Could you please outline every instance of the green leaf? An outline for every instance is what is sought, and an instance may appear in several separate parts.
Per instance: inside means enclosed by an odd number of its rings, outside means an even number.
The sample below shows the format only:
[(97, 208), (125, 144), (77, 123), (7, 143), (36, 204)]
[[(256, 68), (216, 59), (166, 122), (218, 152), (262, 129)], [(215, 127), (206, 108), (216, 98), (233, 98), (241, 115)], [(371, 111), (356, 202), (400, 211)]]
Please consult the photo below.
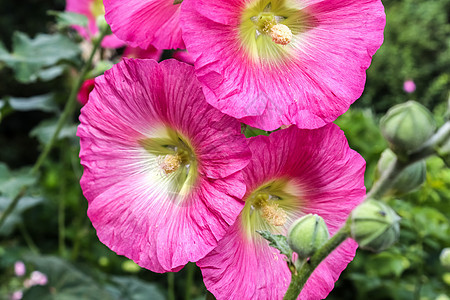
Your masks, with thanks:
[[(21, 216), (23, 212), (30, 208), (35, 206), (43, 202), (42, 198), (27, 197), (23, 197), (18, 203), (14, 210), (8, 216), (5, 220), (3, 224), (0, 228), (0, 236), (6, 236), (11, 234), (17, 225), (23, 222), (22, 216)], [(0, 197), (0, 217), (12, 201), (12, 199), (4, 197)]]
[(366, 269), (374, 275), (378, 277), (389, 276), (393, 275), (399, 278), (405, 270), (409, 268), (411, 264), (409, 260), (400, 253), (393, 253), (385, 251), (379, 254), (375, 255), (366, 261)]
[(112, 285), (108, 286), (107, 289), (113, 294), (116, 299), (139, 300), (145, 300), (149, 299), (156, 300), (163, 300), (166, 298), (164, 296), (155, 284), (151, 284), (133, 277), (121, 277), (117, 276), (111, 278)]
[(64, 66), (57, 65), (49, 68), (43, 69), (37, 72), (37, 77), (44, 81), (49, 81), (58, 77), (62, 75), (63, 74), (65, 69)]
[(62, 61), (76, 61), (80, 51), (77, 45), (68, 38), (59, 34), (52, 35), (44, 34), (38, 34), (34, 39), (30, 39), (26, 34), (19, 32), (15, 32), (12, 42), (13, 46), (13, 53), (8, 53), (3, 45), (0, 45), (0, 61), (2, 61), (15, 71), (15, 75), (17, 80), (23, 83), (36, 82), (39, 78), (43, 80), (53, 79), (62, 72), (55, 72), (56, 69), (44, 71), (41, 70), (53, 66)]
[[(45, 120), (42, 122), (30, 132), (30, 137), (35, 137), (43, 144), (47, 144), (50, 140), (54, 133), (55, 132), (58, 120), (54, 119), (50, 120)], [(58, 135), (58, 139), (69, 138), (76, 137), (77, 125), (73, 124), (65, 125)]]
[(88, 25), (88, 19), (85, 15), (71, 12), (54, 11), (52, 10), (53, 11), (48, 11), (48, 14), (56, 17), (57, 24), (58, 28), (64, 28), (76, 25), (83, 27), (87, 27)]
[(446, 216), (436, 209), (429, 207), (414, 207), (412, 211), (413, 218), (416, 228), (420, 234), (423, 238), (428, 237), (438, 240), (446, 241), (450, 235), (450, 226), (448, 220)]
[(0, 163), (0, 184), (3, 181), (7, 180), (11, 175), (11, 174), (7, 165), (1, 162)]
[(46, 94), (27, 98), (15, 98), (11, 97), (6, 99), (6, 100), (11, 108), (17, 111), (30, 111), (37, 110), (47, 112), (54, 112), (58, 111), (58, 108), (53, 101), (53, 94)]
[(34, 184), (36, 180), (36, 177), (29, 174), (29, 169), (27, 168), (12, 172), (7, 169), (6, 165), (0, 163), (0, 195), (10, 198), (14, 198), (18, 194), (20, 190), (23, 186), (29, 186)]
[(25, 300), (33, 300), (37, 299), (44, 300), (78, 300), (82, 299), (97, 300), (109, 300), (115, 299), (111, 294), (107, 292), (88, 275), (80, 271), (67, 262), (57, 257), (50, 257), (39, 256), (29, 258), (28, 261), (34, 265), (35, 265), (36, 269), (44, 274), (48, 277), (48, 284), (44, 286), (35, 286), (26, 291), (23, 298)]
[(244, 132), (244, 136), (245, 134), (246, 138), (248, 138), (257, 136), (262, 135), (268, 136), (269, 134), (269, 133), (263, 130), (251, 127), (251, 126), (246, 125)]
[(291, 259), (292, 255), (292, 249), (290, 248), (286, 237), (282, 235), (275, 235), (268, 231), (262, 230), (264, 231), (255, 231), (258, 233), (265, 239), (269, 242), (269, 246), (279, 250), (281, 254), (285, 255), (289, 259)]
[(115, 64), (111, 61), (105, 60), (101, 60), (95, 65), (93, 69), (88, 72), (85, 78), (94, 78), (103, 74), (104, 74), (105, 71), (111, 69), (114, 65)]

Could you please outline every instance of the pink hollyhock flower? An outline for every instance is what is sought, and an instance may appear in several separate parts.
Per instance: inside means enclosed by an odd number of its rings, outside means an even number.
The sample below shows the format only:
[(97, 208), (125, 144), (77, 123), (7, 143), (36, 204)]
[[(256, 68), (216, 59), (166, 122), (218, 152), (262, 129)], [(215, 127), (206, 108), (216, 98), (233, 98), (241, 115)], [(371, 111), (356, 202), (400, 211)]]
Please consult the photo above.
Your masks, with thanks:
[(275, 0), (184, 0), (182, 7), (182, 19), (183, 36), (188, 52), (194, 57), (197, 76), (203, 87), (207, 102), (225, 113), (240, 119), (249, 125), (271, 131), (283, 125), (295, 124), (300, 128), (312, 129), (320, 127), (334, 120), (348, 109), (363, 91), (366, 77), (365, 71), (370, 65), (372, 56), (382, 43), (385, 20), (384, 8), (380, 0), (347, 1), (343, 0)]
[(132, 46), (136, 47), (147, 48), (152, 45), (159, 49), (168, 49), (185, 48), (181, 35), (181, 29), (179, 25), (180, 4), (173, 4), (177, 1), (171, 0), (130, 0), (126, 1), (120, 0), (104, 0), (106, 12), (106, 19), (110, 25), (113, 32), (120, 38), (126, 41)]
[[(103, 0), (66, 0), (66, 11), (81, 14), (87, 16), (89, 21), (88, 28), (81, 27), (76, 25), (74, 27), (82, 37), (89, 40), (99, 32), (96, 21), (98, 17), (105, 14), (105, 12), (103, 4)], [(117, 48), (121, 47), (125, 45), (125, 43), (117, 38), (114, 34), (105, 37), (102, 43), (102, 47), (107, 48)]]
[(413, 80), (408, 80), (404, 82), (403, 88), (406, 93), (412, 93), (416, 90), (416, 86)]
[(21, 261), (17, 261), (14, 266), (14, 270), (15, 274), (17, 277), (21, 277), (25, 275), (26, 271), (26, 269), (25, 264)]
[(85, 105), (87, 103), (89, 99), (89, 95), (94, 88), (95, 84), (95, 80), (93, 77), (92, 79), (88, 79), (84, 81), (77, 95), (77, 98), (81, 105)]
[(96, 79), (96, 86), (91, 94), (89, 102), (82, 108), (78, 135), (81, 139), (80, 159), (85, 169), (81, 181), (83, 192), (89, 203), (88, 214), (100, 240), (112, 250), (133, 260), (141, 266), (156, 272), (176, 271), (189, 261), (197, 261), (213, 249), (239, 214), (244, 204), (241, 200), (245, 192), (245, 185), (241, 171), (248, 163), (251, 155), (244, 137), (240, 132), (240, 125), (238, 121), (220, 112), (206, 103), (192, 66), (173, 60), (166, 60), (158, 64), (155, 60), (139, 60), (125, 59)]
[[(312, 213), (320, 215), (325, 221), (331, 234), (335, 233), (344, 223), (352, 209), (363, 200), (365, 195), (364, 178), (365, 161), (358, 153), (350, 149), (343, 133), (336, 125), (331, 124), (317, 130), (300, 130), (294, 126), (272, 133), (269, 137), (261, 136), (250, 139), (249, 145), (253, 155), (251, 162), (243, 171), (247, 186), (244, 208), (238, 219), (213, 251), (196, 263), (201, 269), (206, 287), (219, 299), (281, 299), (286, 291), (290, 282), (291, 275), (283, 255), (277, 250), (269, 246), (267, 241), (260, 237), (256, 230), (268, 230), (277, 234), (285, 234), (293, 221), (306, 214)], [(305, 300), (325, 298), (332, 289), (340, 274), (354, 257), (357, 245), (353, 240), (347, 240), (322, 262), (309, 279), (299, 298)]]

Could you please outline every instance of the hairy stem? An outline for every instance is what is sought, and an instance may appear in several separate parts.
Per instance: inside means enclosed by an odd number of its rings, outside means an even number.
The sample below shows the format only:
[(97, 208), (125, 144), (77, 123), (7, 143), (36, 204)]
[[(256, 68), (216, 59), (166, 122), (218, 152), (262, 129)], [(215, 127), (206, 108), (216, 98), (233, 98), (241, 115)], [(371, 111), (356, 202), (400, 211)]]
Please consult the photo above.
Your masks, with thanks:
[[(437, 150), (450, 138), (450, 121), (447, 121), (433, 136), (418, 149), (409, 154), (402, 160), (395, 158), (387, 170), (382, 175), (379, 180), (375, 183), (369, 193), (367, 194), (366, 199), (373, 198), (378, 199), (385, 195), (392, 187), (398, 175), (408, 166), (416, 162), (436, 154)], [(283, 299), (288, 300), (297, 299), (300, 294), (302, 289), (310, 276), (319, 264), (335, 249), (350, 236), (350, 224), (351, 220), (349, 217), (344, 226), (323, 246), (313, 255), (307, 263), (303, 264), (298, 272), (292, 272), (291, 282)]]
[(343, 227), (324, 244), (310, 259), (310, 260), (303, 264), (300, 270), (296, 273), (294, 272), (292, 273), (291, 282), (285, 295), (283, 299), (286, 300), (293, 300), (297, 299), (302, 289), (310, 276), (319, 264), (334, 250), (344, 241), (350, 236), (350, 219), (348, 219)]
[(450, 138), (450, 122), (446, 122), (422, 147), (407, 155), (404, 160), (399, 160), (396, 156), (388, 168), (379, 179), (372, 187), (369, 193), (367, 194), (366, 199), (372, 198), (374, 199), (378, 199), (385, 195), (393, 185), (395, 183), (395, 179), (403, 169), (416, 162), (429, 157), (430, 156), (436, 154), (437, 147), (441, 147), (443, 143)]

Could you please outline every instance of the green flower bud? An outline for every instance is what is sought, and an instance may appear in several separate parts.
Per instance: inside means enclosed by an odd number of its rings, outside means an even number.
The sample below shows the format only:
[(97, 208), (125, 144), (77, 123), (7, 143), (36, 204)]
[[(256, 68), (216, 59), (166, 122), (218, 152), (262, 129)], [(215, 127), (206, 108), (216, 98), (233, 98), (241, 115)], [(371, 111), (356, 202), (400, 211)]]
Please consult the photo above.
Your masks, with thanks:
[(106, 21), (104, 14), (101, 14), (97, 16), (96, 20), (96, 24), (99, 29), (99, 32), (103, 32), (104, 30), (108, 30), (108, 34), (110, 34), (112, 33), (108, 23)]
[(382, 134), (389, 143), (391, 148), (396, 154), (405, 155), (418, 148), (433, 135), (436, 128), (436, 125), (433, 116), (427, 108), (420, 104), (414, 101), (408, 101), (408, 102), (394, 106), (387, 113), (380, 121), (380, 126)]
[[(402, 171), (395, 180), (389, 194), (396, 196), (405, 194), (415, 190), (421, 186), (425, 182), (426, 178), (426, 164), (424, 160), (421, 160), (409, 166)], [(395, 155), (390, 149), (386, 149), (382, 154), (377, 166), (378, 171), (380, 176), (385, 172), (395, 157)]]
[(440, 259), (441, 263), (445, 268), (450, 269), (450, 248), (444, 248), (441, 253), (440, 255)]
[(308, 214), (297, 220), (290, 226), (287, 237), (288, 242), (292, 250), (298, 254), (301, 259), (307, 258), (313, 255), (329, 238), (329, 234), (328, 229), (322, 217), (315, 214)]
[(358, 243), (361, 248), (377, 252), (381, 251), (389, 247), (398, 239), (399, 233), (399, 224), (400, 218), (389, 206), (382, 202), (371, 199), (364, 202), (354, 209), (351, 215), (351, 236)]

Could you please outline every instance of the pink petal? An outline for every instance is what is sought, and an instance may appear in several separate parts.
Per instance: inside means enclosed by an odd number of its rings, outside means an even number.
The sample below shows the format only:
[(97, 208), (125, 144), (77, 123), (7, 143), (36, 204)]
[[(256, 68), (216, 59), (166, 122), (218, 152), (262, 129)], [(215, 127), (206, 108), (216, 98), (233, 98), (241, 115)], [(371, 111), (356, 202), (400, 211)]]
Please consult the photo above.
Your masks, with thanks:
[[(322, 215), (332, 235), (342, 226), (352, 209), (361, 202), (365, 195), (364, 180), (364, 171), (365, 163), (361, 156), (349, 148), (343, 132), (333, 123), (320, 129), (312, 130), (300, 130), (293, 126), (287, 129), (272, 133), (269, 137), (259, 136), (251, 139), (249, 145), (253, 155), (251, 162), (244, 170), (244, 175), (247, 185), (247, 196), (264, 184), (279, 178), (287, 178), (298, 183), (301, 191), (299, 208), (292, 212), (288, 222), (282, 230), (284, 234), (292, 221), (299, 216), (310, 213)], [(219, 299), (281, 299), (289, 286), (291, 275), (283, 256), (255, 233), (250, 236), (243, 230), (242, 217), (240, 217), (213, 251), (196, 264), (201, 268), (206, 287)], [(333, 287), (340, 274), (354, 257), (357, 245), (353, 240), (347, 240), (322, 262), (309, 279), (299, 299), (324, 299)]]
[(181, 29), (179, 25), (180, 4), (174, 5), (172, 0), (131, 0), (127, 1), (117, 0), (104, 0), (106, 12), (106, 19), (111, 26), (112, 30), (117, 36), (126, 41), (133, 47), (140, 47), (145, 49), (152, 45), (159, 49), (169, 49), (184, 48), (184, 44), (181, 35)]
[[(248, 163), (251, 155), (244, 136), (240, 132), (240, 123), (221, 113), (206, 103), (192, 66), (173, 60), (167, 60), (159, 64), (152, 60), (139, 60), (125, 59), (96, 80), (96, 86), (87, 105), (82, 108), (78, 132), (81, 142), (80, 159), (85, 168), (81, 183), (83, 192), (89, 203), (88, 214), (101, 241), (117, 253), (126, 256), (142, 266), (156, 272), (176, 271), (189, 261), (197, 261), (214, 248), (238, 215), (243, 206), (241, 199), (246, 192), (241, 171)], [(182, 133), (191, 143), (198, 163), (198, 177), (189, 193), (185, 197), (175, 193), (159, 174), (160, 168), (155, 168), (155, 157), (142, 147), (138, 141), (151, 137), (154, 131), (165, 126)]]
[(267, 130), (274, 130), (282, 125), (295, 124), (300, 128), (317, 128), (333, 121), (347, 109), (362, 93), (365, 82), (365, 70), (369, 67), (372, 56), (382, 43), (385, 20), (384, 10), (380, 0), (348, 1), (333, 0), (304, 2), (299, 0), (295, 1), (308, 16), (305, 20), (308, 26), (305, 31), (297, 35), (289, 47), (292, 57), (270, 63), (252, 60), (241, 45), (238, 28), (241, 22), (241, 14), (246, 5), (255, 1), (238, 1), (234, 0), (216, 1), (185, 0), (182, 7), (183, 13), (182, 17), (183, 35), (188, 50), (195, 60), (196, 73), (203, 86), (207, 102), (227, 114), (240, 119), (250, 125)]
[[(96, 23), (96, 19), (93, 14), (91, 10), (91, 5), (96, 0), (66, 0), (66, 11), (80, 14), (85, 15), (88, 19), (88, 27), (86, 28), (77, 25), (73, 26), (84, 39), (90, 40), (94, 36), (98, 34), (99, 30)], [(111, 48), (113, 49), (122, 47), (125, 45), (124, 41), (120, 40), (113, 34), (112, 34), (105, 37), (102, 42), (102, 47), (107, 48)]]

